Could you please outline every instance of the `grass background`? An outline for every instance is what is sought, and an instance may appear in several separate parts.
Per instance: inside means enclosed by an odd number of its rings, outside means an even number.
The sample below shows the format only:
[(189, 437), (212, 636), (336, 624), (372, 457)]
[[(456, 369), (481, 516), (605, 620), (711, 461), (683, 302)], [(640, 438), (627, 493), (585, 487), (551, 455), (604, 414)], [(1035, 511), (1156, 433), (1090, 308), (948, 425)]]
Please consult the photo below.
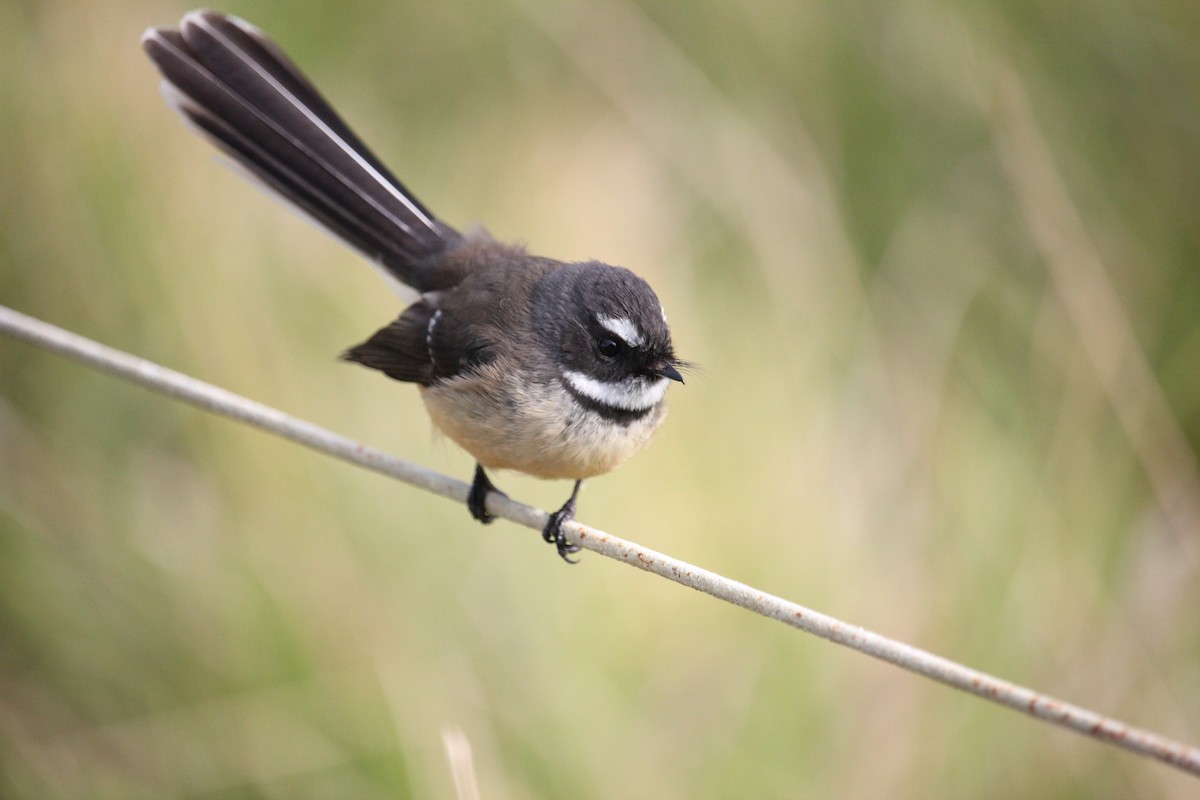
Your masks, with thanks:
[[(524, 239), (536, 253), (627, 264), (654, 284), (671, 316), (679, 352), (704, 369), (671, 395), (672, 414), (650, 449), (582, 494), (582, 520), (867, 627), (1189, 742), (1200, 742), (1200, 478), (1200, 7), (1188, 2), (825, 3), (763, 2), (388, 3), (245, 2), (226, 6), (278, 38), (413, 190), (451, 224), (482, 220), (499, 239)], [(18, 798), (350, 798), (454, 796), (443, 732), (466, 736), (484, 797), (1190, 797), (1194, 779), (1036, 723), (592, 556), (568, 569), (529, 530), (473, 524), (464, 510), (9, 341), (0, 341), (0, 796)], [(0, 16), (0, 301), (466, 479), (469, 459), (433, 437), (416, 392), (333, 359), (399, 311), (390, 291), (356, 257), (241, 182), (164, 108), (136, 40), (145, 26), (174, 23), (187, 6), (164, 2), (7, 0)], [(553, 508), (570, 488), (502, 474), (498, 482), (516, 497)]]

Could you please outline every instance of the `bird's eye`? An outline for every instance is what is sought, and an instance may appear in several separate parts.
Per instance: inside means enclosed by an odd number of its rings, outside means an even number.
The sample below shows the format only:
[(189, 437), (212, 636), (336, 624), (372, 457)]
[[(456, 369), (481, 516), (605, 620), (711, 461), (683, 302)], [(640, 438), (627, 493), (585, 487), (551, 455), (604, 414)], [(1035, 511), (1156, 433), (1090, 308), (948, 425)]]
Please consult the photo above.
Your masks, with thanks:
[(614, 358), (619, 354), (622, 348), (620, 342), (611, 338), (603, 338), (598, 344), (598, 350), (601, 355), (606, 358)]

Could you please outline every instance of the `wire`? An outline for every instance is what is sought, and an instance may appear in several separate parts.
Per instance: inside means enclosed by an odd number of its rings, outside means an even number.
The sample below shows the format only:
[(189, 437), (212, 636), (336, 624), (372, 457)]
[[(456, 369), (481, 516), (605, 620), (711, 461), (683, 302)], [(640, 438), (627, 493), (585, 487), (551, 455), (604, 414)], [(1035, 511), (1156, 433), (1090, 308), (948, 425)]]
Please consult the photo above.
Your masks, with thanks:
[[(565, 526), (568, 539), (591, 551), (625, 563), (931, 679), (1017, 711), (1200, 776), (1200, 749), (966, 667), (950, 660), (837, 619), (664, 554), (573, 521)], [(0, 305), (0, 332), (232, 419), (243, 422), (336, 457), (463, 503), (469, 490), (468, 484), (400, 459), (254, 401), (4, 307)], [(541, 531), (547, 520), (547, 513), (493, 493), (488, 496), (487, 509), (498, 517)]]

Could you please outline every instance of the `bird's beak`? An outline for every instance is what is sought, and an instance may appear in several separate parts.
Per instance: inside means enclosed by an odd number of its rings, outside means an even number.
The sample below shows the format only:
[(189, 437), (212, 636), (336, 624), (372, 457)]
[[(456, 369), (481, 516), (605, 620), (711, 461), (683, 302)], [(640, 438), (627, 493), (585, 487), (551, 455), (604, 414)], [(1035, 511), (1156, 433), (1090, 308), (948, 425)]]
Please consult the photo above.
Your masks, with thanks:
[(672, 363), (666, 361), (662, 361), (651, 365), (648, 369), (649, 373), (657, 376), (684, 383), (684, 378)]

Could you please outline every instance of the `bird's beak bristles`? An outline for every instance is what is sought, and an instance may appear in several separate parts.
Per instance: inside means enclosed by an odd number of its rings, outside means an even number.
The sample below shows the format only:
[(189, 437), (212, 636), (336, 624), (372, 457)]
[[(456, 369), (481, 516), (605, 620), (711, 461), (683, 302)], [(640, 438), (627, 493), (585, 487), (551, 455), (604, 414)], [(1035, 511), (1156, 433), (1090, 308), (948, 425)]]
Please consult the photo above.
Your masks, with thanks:
[(651, 366), (649, 370), (651, 374), (677, 381), (683, 384), (685, 379), (672, 363), (664, 361)]

